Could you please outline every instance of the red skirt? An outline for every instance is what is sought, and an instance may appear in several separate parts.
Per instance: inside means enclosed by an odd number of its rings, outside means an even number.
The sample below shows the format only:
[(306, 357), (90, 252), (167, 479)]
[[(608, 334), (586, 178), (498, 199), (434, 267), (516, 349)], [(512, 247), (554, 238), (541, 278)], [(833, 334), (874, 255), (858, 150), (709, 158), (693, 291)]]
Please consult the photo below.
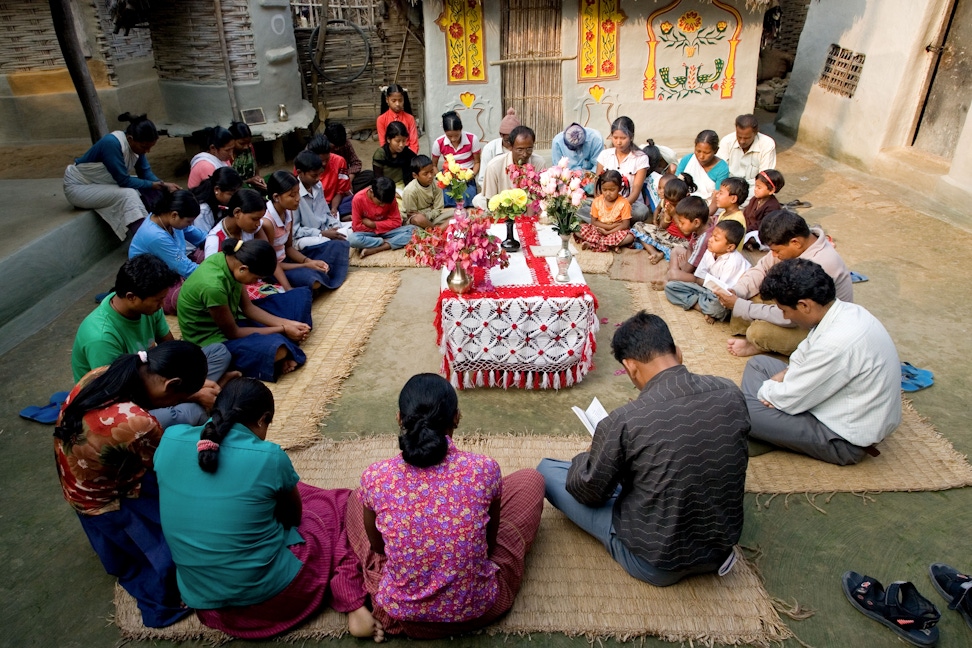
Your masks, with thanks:
[(239, 638), (248, 639), (264, 639), (290, 630), (318, 612), (325, 604), (340, 612), (351, 612), (365, 605), (366, 596), (360, 564), (349, 543), (345, 527), (346, 507), (351, 491), (346, 489), (324, 490), (302, 483), (298, 483), (303, 512), (298, 531), (304, 539), (303, 543), (288, 547), (303, 564), (293, 581), (279, 594), (260, 604), (211, 610), (197, 610), (197, 615), (203, 624)]
[(609, 252), (618, 247), (630, 232), (629, 228), (615, 231), (607, 235), (602, 234), (594, 225), (585, 223), (581, 227), (577, 235), (580, 241), (587, 244), (588, 249), (597, 252)]

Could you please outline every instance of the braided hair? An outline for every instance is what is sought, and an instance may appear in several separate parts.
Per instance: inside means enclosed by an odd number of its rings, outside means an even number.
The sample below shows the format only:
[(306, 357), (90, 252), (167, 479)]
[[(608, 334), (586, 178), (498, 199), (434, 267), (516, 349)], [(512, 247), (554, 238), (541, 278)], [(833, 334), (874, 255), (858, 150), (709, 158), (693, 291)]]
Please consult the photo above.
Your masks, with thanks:
[(201, 430), (198, 456), (198, 464), (203, 471), (213, 473), (217, 471), (219, 463), (219, 446), (235, 423), (250, 426), (259, 422), (268, 413), (271, 421), (274, 414), (274, 404), (273, 395), (263, 382), (252, 378), (237, 378), (228, 382), (217, 397), (209, 420)]

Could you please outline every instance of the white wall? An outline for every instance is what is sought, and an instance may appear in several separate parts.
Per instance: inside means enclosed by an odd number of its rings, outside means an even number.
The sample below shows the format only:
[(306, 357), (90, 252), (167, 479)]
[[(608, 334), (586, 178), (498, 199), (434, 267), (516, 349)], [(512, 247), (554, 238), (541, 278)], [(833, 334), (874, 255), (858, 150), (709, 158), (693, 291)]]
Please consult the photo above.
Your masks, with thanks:
[[(666, 5), (661, 2), (622, 0), (621, 7), (628, 19), (620, 26), (619, 57), (620, 76), (618, 80), (577, 82), (577, 61), (566, 61), (563, 67), (564, 117), (565, 125), (575, 121), (598, 129), (607, 137), (611, 121), (621, 115), (629, 116), (636, 125), (636, 143), (643, 146), (647, 138), (681, 151), (690, 151), (697, 133), (706, 129), (716, 130), (720, 137), (733, 131), (735, 116), (753, 112), (763, 12), (748, 12), (742, 0), (729, 3), (741, 13), (743, 25), (735, 58), (735, 85), (731, 98), (721, 99), (717, 93), (671, 101), (643, 99), (643, 89), (648, 53), (646, 24), (650, 15)], [(564, 2), (562, 31), (564, 56), (576, 55), (578, 44), (578, 3)], [(671, 66), (673, 76), (680, 62), (708, 64), (711, 72), (712, 56), (703, 48), (692, 58), (676, 56), (659, 45), (659, 63)], [(675, 10), (676, 14), (691, 10), (699, 11), (707, 25), (728, 15), (708, 2), (683, 1)], [(599, 104), (593, 104), (589, 90), (595, 83), (605, 88), (606, 93)]]
[[(485, 141), (497, 137), (499, 124), (505, 114), (506, 108), (502, 104), (501, 67), (487, 64), (500, 59), (501, 2), (497, 1), (483, 2), (487, 83), (447, 84), (448, 77), (445, 35), (435, 22), (442, 10), (442, 2), (423, 2), (423, 12), (426, 53), (425, 63), (426, 92), (425, 97), (426, 133), (430, 143), (442, 133), (440, 114), (450, 110), (456, 110), (463, 122), (464, 129), (475, 134)], [(476, 96), (468, 108), (459, 97), (464, 93), (471, 93)], [(431, 150), (423, 145), (423, 152)]]
[[(947, 0), (842, 0), (838, 2), (812, 2), (800, 40), (793, 72), (776, 121), (779, 130), (826, 154), (865, 168), (883, 148), (907, 146), (913, 133), (916, 117), (923, 101), (924, 87), (934, 57), (923, 48), (935, 40), (940, 29)], [(824, 91), (818, 84), (831, 43), (866, 56), (855, 97), (849, 98)]]
[[(676, 101), (645, 101), (642, 91), (648, 56), (646, 23), (650, 14), (663, 7), (666, 3), (622, 0), (621, 7), (628, 19), (620, 28), (619, 62), (620, 74), (616, 80), (577, 82), (577, 60), (565, 60), (562, 67), (564, 125), (578, 121), (607, 134), (611, 120), (626, 114), (636, 122), (636, 141), (642, 145), (648, 137), (678, 150), (690, 150), (698, 131), (712, 129), (722, 135), (731, 132), (736, 115), (752, 112), (755, 98), (756, 72), (763, 13), (746, 11), (744, 0), (730, 2), (742, 15), (743, 25), (735, 60), (736, 84), (731, 98), (723, 99), (716, 94), (690, 97)], [(427, 130), (431, 135), (440, 132), (439, 115), (449, 109), (458, 109), (466, 130), (481, 134), (473, 118), (478, 114), (487, 139), (494, 138), (506, 108), (501, 105), (501, 67), (488, 65), (488, 84), (446, 84), (445, 38), (435, 21), (442, 8), (442, 2), (424, 2), (424, 15), (426, 50), (426, 98)], [(483, 2), (487, 61), (500, 60), (501, 2)], [(564, 57), (576, 56), (578, 45), (578, 4), (576, 0), (563, 2), (562, 47)], [(727, 14), (705, 0), (683, 0), (677, 11), (697, 10), (707, 23)], [(472, 109), (466, 109), (459, 97), (462, 92), (472, 92), (477, 96)], [(594, 102), (588, 90), (596, 84), (606, 89), (600, 103)], [(705, 51), (700, 51), (693, 59), (684, 59), (687, 63), (702, 62)], [(667, 60), (672, 61), (672, 54), (666, 53)]]

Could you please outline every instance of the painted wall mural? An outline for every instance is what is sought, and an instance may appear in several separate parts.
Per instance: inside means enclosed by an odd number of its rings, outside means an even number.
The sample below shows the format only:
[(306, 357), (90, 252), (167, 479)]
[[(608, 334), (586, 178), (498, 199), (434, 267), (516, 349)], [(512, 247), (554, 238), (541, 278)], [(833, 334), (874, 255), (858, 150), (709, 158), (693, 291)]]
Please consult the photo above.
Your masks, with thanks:
[(651, 14), (647, 22), (649, 57), (644, 79), (643, 96), (644, 100), (679, 100), (694, 96), (714, 95), (724, 99), (732, 98), (735, 81), (735, 58), (742, 26), (742, 17), (735, 8), (719, 0), (713, 0), (711, 9), (700, 10), (681, 7), (683, 0), (676, 0)]
[(615, 117), (615, 110), (618, 100), (611, 90), (599, 84), (594, 84), (587, 89), (587, 93), (579, 98), (574, 107), (577, 116), (576, 121), (586, 127), (592, 127), (602, 131), (609, 130), (610, 125)]
[(462, 122), (464, 130), (474, 134), (483, 142), (487, 141), (484, 123), (490, 123), (493, 107), (490, 102), (477, 98), (476, 94), (467, 91), (459, 94), (458, 101), (453, 101), (446, 106), (446, 110), (455, 110)]
[(626, 19), (626, 15), (620, 8), (620, 0), (580, 0), (578, 75), (579, 82), (606, 79), (617, 79), (619, 75), (618, 46), (619, 27)]
[(451, 84), (462, 83), (487, 83), (487, 78), (484, 57), (485, 48), (483, 14), (483, 8), (480, 0), (444, 0), (443, 10), (435, 22), (445, 35), (446, 45), (447, 82)]

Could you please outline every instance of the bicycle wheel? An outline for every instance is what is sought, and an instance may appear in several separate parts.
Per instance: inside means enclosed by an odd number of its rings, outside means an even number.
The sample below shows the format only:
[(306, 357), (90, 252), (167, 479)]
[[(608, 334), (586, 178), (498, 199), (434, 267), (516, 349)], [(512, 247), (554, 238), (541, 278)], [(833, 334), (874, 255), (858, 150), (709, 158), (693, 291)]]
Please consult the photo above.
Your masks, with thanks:
[[(370, 43), (367, 36), (360, 26), (347, 20), (337, 19), (326, 21), (324, 34), (322, 38), (320, 25), (313, 30), (308, 44), (311, 63), (319, 74), (327, 81), (334, 83), (349, 83), (360, 77), (367, 69), (371, 57)], [(324, 59), (329, 41), (332, 48), (339, 48), (338, 58), (328, 62)], [(320, 37), (322, 42), (317, 42)]]

